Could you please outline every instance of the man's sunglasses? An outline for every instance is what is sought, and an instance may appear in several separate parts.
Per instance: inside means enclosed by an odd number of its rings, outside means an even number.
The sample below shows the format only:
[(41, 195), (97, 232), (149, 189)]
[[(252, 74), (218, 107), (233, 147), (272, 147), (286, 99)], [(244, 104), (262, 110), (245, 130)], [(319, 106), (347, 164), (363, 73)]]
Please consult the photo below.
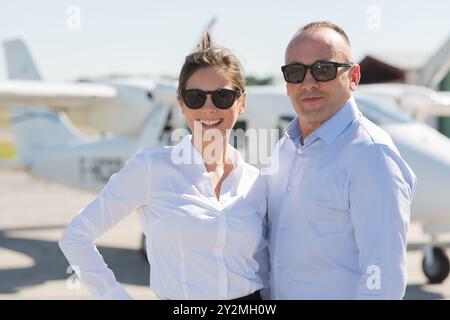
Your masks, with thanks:
[(206, 101), (208, 94), (211, 94), (213, 104), (220, 109), (227, 109), (231, 107), (234, 103), (236, 99), (242, 95), (244, 91), (238, 90), (223, 89), (219, 89), (212, 91), (205, 91), (198, 89), (185, 89), (180, 91), (181, 96), (186, 106), (191, 109), (199, 109), (203, 107)]
[(306, 75), (308, 69), (310, 69), (312, 75), (315, 80), (319, 82), (323, 82), (330, 81), (336, 78), (337, 74), (337, 69), (340, 67), (351, 67), (355, 64), (351, 63), (334, 62), (324, 61), (319, 61), (311, 65), (306, 65), (299, 63), (295, 63), (286, 65), (281, 67), (281, 68), (285, 81), (289, 83), (302, 83)]

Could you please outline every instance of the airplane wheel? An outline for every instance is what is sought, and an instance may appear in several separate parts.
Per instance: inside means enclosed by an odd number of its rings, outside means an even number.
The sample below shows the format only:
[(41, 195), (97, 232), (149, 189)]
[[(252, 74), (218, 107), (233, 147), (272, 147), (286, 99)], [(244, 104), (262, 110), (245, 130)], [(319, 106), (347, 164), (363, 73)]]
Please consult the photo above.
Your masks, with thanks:
[(447, 277), (450, 271), (450, 266), (449, 259), (443, 249), (438, 247), (432, 247), (432, 264), (428, 263), (426, 253), (423, 259), (422, 264), (423, 270), (430, 283), (440, 283), (444, 281)]
[(146, 238), (144, 234), (142, 234), (141, 239), (141, 246), (140, 251), (142, 255), (146, 258), (147, 258), (146, 243)]

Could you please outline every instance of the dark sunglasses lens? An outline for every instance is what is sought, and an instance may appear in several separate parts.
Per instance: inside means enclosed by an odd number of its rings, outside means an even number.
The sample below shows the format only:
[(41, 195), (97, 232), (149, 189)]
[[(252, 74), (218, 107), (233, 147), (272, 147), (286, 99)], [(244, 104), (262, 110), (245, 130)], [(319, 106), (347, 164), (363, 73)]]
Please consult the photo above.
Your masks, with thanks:
[(283, 73), (286, 82), (291, 83), (299, 83), (303, 82), (305, 75), (306, 71), (305, 67), (301, 66), (289, 66), (284, 68)]
[(198, 109), (202, 107), (205, 103), (206, 99), (206, 94), (199, 90), (185, 90), (183, 96), (184, 101), (186, 105), (186, 106), (192, 109)]
[(336, 77), (337, 73), (337, 67), (332, 64), (327, 64), (321, 63), (323, 64), (319, 64), (313, 65), (311, 70), (312, 74), (316, 81), (328, 81), (332, 80)]
[(234, 104), (236, 96), (236, 94), (233, 90), (219, 89), (221, 90), (216, 90), (212, 95), (212, 100), (214, 104), (217, 108), (223, 109), (227, 109), (231, 107)]

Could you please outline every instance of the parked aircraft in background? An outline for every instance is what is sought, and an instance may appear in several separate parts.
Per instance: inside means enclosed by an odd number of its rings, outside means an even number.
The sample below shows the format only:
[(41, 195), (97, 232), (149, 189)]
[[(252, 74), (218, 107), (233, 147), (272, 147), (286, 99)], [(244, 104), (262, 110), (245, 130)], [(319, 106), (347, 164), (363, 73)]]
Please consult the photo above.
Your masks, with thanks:
[(358, 88), (359, 92), (363, 93), (378, 101), (395, 105), (406, 113), (410, 114), (414, 118), (419, 121), (425, 122), (432, 121), (431, 117), (437, 117), (441, 116), (446, 117), (450, 117), (450, 92), (442, 92), (433, 90), (423, 86), (395, 83), (397, 84), (385, 83), (387, 84), (380, 84), (360, 85)]
[[(6, 44), (10, 80), (0, 83), (0, 105), (9, 107), (16, 148), (20, 157), (17, 163), (28, 169), (37, 178), (57, 182), (74, 187), (95, 192), (99, 191), (113, 173), (119, 170), (130, 156), (143, 146), (161, 146), (174, 142), (169, 139), (173, 129), (186, 128), (175, 98), (176, 84), (157, 80), (128, 79), (99, 83), (50, 83), (40, 80), (40, 75), (21, 41), (13, 41)], [(423, 265), (424, 272), (431, 282), (441, 282), (447, 277), (450, 269), (448, 257), (438, 243), (437, 236), (450, 231), (450, 140), (426, 124), (414, 120), (405, 113), (400, 112), (399, 108), (419, 118), (436, 104), (418, 104), (417, 99), (405, 99), (399, 100), (389, 93), (393, 85), (387, 85), (382, 92), (375, 93), (370, 86), (362, 86), (356, 96), (358, 105), (365, 116), (389, 133), (405, 159), (417, 175), (418, 183), (411, 212), (412, 220), (421, 223), (425, 232), (431, 235), (431, 241), (425, 250)], [(236, 127), (243, 129), (278, 129), (282, 131), (295, 114), (283, 87), (247, 87), (248, 100), (245, 112), (238, 120)], [(82, 133), (75, 125), (89, 125), (106, 134), (93, 138)], [(259, 158), (242, 149), (247, 145), (240, 140), (235, 144), (245, 154), (259, 161), (258, 165), (263, 165)], [(420, 94), (422, 90), (411, 88), (411, 95)], [(444, 99), (440, 101), (439, 110), (445, 110)]]

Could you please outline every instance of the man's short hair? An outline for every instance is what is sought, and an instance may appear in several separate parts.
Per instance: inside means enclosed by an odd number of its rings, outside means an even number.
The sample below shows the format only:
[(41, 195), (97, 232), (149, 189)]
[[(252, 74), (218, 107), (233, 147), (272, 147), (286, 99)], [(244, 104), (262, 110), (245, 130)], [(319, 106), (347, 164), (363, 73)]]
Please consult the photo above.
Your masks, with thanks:
[(342, 28), (331, 22), (327, 21), (319, 21), (317, 22), (312, 22), (306, 25), (305, 25), (298, 30), (298, 32), (309, 31), (313, 31), (322, 28), (326, 28), (331, 29), (335, 31), (342, 36), (342, 37), (348, 44), (350, 47), (350, 41), (347, 35)]

